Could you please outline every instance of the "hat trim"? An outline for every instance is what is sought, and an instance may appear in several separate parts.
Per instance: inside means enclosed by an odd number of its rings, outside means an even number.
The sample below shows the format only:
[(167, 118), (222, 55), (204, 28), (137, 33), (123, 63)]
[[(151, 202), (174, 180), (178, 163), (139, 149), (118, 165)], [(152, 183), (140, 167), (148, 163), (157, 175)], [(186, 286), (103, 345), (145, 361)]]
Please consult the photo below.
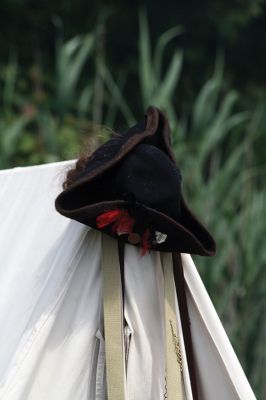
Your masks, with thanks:
[[(196, 253), (191, 252), (191, 254), (196, 254), (208, 256), (213, 256), (216, 252), (216, 248), (215, 243), (211, 236), (208, 232), (206, 228), (199, 222), (195, 216), (191, 212), (191, 216), (196, 224), (198, 224), (203, 232), (209, 236), (208, 240), (212, 241), (212, 250), (210, 250), (204, 246), (204, 245), (186, 226), (181, 224), (165, 214), (159, 211), (149, 207), (145, 205), (142, 205), (145, 210), (150, 213), (154, 215), (164, 219), (166, 223), (168, 223), (175, 228), (189, 236), (189, 238), (193, 241), (195, 246), (198, 248), (198, 252)], [(112, 201), (106, 201), (95, 203), (73, 210), (63, 210), (57, 205), (56, 207), (58, 212), (62, 213), (67, 217), (72, 219), (76, 219), (77, 215), (81, 220), (83, 211), (87, 219), (92, 219), (97, 217), (101, 212), (119, 208), (128, 210), (129, 203), (124, 200), (114, 200)], [(182, 208), (185, 204), (186, 212), (190, 213), (190, 212), (182, 197)], [(92, 216), (88, 217), (88, 211), (91, 211), (91, 215)], [(101, 231), (101, 229), (95, 228), (96, 229)], [(158, 244), (158, 251), (160, 245)], [(171, 250), (174, 251), (179, 251), (177, 250)]]

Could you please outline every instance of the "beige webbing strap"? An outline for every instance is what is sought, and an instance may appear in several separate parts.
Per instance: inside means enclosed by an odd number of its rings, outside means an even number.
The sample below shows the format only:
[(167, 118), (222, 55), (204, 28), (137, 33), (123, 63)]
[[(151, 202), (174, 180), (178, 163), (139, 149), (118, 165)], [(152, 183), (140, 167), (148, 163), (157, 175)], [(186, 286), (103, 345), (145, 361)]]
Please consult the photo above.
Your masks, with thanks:
[(167, 400), (184, 400), (185, 396), (183, 391), (182, 376), (182, 363), (178, 332), (177, 327), (175, 307), (175, 289), (173, 275), (173, 268), (172, 253), (161, 253), (161, 259), (164, 275), (164, 286), (165, 308), (165, 323), (166, 357), (166, 376)]
[(104, 323), (105, 341), (106, 363), (107, 390), (108, 400), (125, 400), (125, 389), (124, 378), (125, 374), (124, 357), (123, 331), (122, 316), (122, 302), (121, 283), (120, 268), (118, 252), (118, 244), (117, 240), (102, 233), (102, 265), (103, 287), (103, 303)]

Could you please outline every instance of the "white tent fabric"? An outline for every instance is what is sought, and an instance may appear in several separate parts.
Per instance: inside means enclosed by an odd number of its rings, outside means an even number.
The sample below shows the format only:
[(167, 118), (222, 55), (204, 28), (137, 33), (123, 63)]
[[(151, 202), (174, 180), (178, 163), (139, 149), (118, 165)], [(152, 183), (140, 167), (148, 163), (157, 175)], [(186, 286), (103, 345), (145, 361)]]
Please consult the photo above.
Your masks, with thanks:
[[(60, 191), (65, 171), (74, 161), (69, 161), (32, 167), (16, 168), (0, 172), (0, 328), (0, 400), (104, 400), (106, 396), (102, 310), (100, 261), (101, 253), (100, 233), (60, 215), (54, 210), (54, 199)], [(127, 335), (130, 340), (127, 370), (127, 400), (164, 400), (165, 372), (163, 297), (163, 280), (159, 254), (154, 252), (141, 258), (138, 248), (126, 244), (125, 259), (126, 293), (125, 316), (128, 323)], [(186, 283), (200, 394), (201, 400), (251, 400), (255, 397), (205, 289), (190, 255), (182, 254)]]

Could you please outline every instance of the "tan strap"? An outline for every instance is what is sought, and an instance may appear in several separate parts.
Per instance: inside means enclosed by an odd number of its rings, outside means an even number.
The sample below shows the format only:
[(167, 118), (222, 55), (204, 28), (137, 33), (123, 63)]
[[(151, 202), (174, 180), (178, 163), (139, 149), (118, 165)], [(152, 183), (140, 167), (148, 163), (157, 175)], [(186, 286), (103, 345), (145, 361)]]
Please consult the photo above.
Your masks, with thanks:
[(101, 232), (102, 238), (102, 265), (103, 287), (103, 306), (104, 322), (105, 342), (106, 364), (107, 390), (108, 400), (125, 400), (125, 379), (124, 350), (122, 317), (122, 301), (120, 268), (118, 252), (118, 244), (117, 240)]
[(173, 273), (173, 266), (172, 253), (161, 253), (161, 259), (164, 275), (164, 287), (165, 309), (165, 326), (166, 360), (166, 378), (167, 400), (184, 400), (185, 398), (182, 373), (182, 363), (177, 324), (175, 308), (175, 289)]

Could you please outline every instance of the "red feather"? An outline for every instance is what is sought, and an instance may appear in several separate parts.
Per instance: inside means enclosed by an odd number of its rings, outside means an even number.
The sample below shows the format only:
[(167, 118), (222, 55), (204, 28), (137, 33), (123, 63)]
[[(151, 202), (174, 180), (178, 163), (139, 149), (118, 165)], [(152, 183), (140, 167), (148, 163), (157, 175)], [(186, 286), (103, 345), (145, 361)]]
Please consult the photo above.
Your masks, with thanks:
[(150, 230), (148, 229), (146, 229), (142, 237), (141, 244), (142, 244), (142, 248), (141, 255), (144, 256), (150, 248), (150, 244), (149, 240), (150, 234)]
[(117, 222), (117, 226), (116, 230), (118, 234), (128, 234), (132, 232), (134, 223), (135, 223), (134, 219), (131, 217), (126, 213), (125, 215), (121, 215), (121, 216)]
[(120, 215), (123, 210), (111, 210), (101, 214), (96, 218), (97, 226), (100, 229), (114, 222), (118, 219)]
[[(132, 233), (135, 220), (130, 216), (126, 210), (122, 210), (116, 209), (118, 210), (110, 210), (103, 213), (99, 215), (96, 219), (97, 227), (100, 229), (105, 227), (108, 225), (113, 224), (112, 228), (112, 232), (119, 235), (124, 234), (128, 234)], [(150, 234), (150, 230), (146, 229), (141, 239), (141, 255), (144, 256), (151, 247), (150, 240), (149, 242)]]
[(110, 210), (100, 215), (96, 218), (97, 226), (100, 229), (112, 223), (114, 223), (113, 228), (112, 226), (112, 231), (117, 233), (118, 234), (127, 234), (132, 232), (133, 226), (135, 222), (133, 218), (129, 216), (128, 212), (125, 210)]

